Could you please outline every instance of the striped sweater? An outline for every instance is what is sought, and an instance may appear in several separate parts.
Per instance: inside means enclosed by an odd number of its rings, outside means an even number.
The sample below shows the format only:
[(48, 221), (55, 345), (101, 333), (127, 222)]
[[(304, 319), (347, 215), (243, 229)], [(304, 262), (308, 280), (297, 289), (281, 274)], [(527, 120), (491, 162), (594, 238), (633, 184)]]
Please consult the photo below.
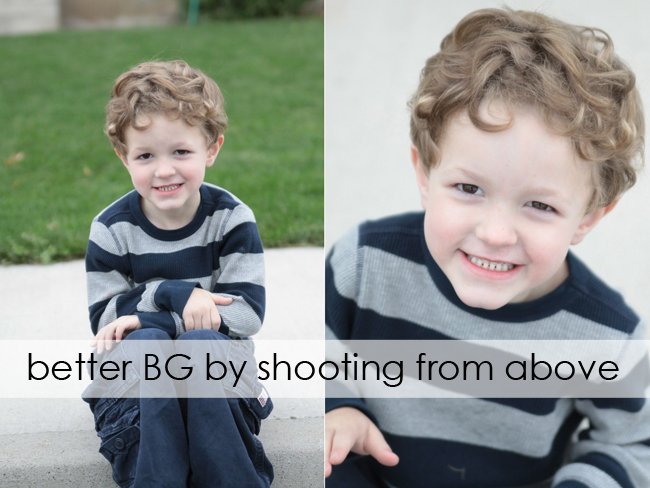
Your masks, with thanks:
[[(558, 488), (650, 488), (650, 405), (643, 399), (418, 399), (351, 399), (331, 398), (326, 401), (327, 411), (343, 406), (355, 406), (375, 421), (401, 462), (395, 467), (376, 466), (380, 476), (390, 487), (410, 488), (427, 487), (486, 487), (552, 486)], [(364, 223), (344, 236), (334, 247), (326, 263), (326, 318), (328, 339), (387, 340), (411, 339), (520, 340), (549, 339), (560, 340), (600, 339), (619, 340), (643, 337), (643, 325), (635, 313), (625, 305), (624, 300), (596, 277), (570, 252), (568, 258), (570, 276), (562, 286), (540, 299), (526, 303), (509, 304), (497, 310), (476, 309), (461, 303), (451, 284), (429, 254), (423, 234), (423, 213), (412, 213)], [(586, 417), (590, 425), (574, 437)]]
[(184, 227), (174, 230), (163, 230), (156, 227), (145, 217), (140, 205), (140, 195), (134, 190), (109, 206), (93, 220), (86, 256), (87, 288), (91, 327), (94, 334), (120, 316), (137, 314), (143, 328), (155, 327), (166, 331), (173, 338), (184, 332), (182, 313), (190, 295), (196, 286), (234, 299), (230, 305), (217, 307), (222, 320), (221, 331), (233, 337), (246, 337), (254, 334), (261, 328), (265, 307), (264, 266), (262, 245), (252, 211), (232, 194), (216, 186), (204, 183), (200, 188), (201, 202), (194, 219)]

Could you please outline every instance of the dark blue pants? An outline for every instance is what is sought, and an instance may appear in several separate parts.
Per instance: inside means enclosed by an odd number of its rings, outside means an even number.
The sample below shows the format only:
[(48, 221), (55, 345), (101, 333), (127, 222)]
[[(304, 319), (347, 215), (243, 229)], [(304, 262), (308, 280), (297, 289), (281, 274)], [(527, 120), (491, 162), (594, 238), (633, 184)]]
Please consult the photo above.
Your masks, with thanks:
[[(167, 487), (172, 488), (206, 488), (211, 487), (268, 488), (273, 480), (273, 470), (256, 435), (259, 431), (260, 421), (268, 416), (273, 405), (270, 398), (263, 407), (257, 399), (239, 398), (104, 398), (98, 399), (86, 399), (95, 417), (96, 429), (101, 441), (100, 451), (112, 465), (114, 479), (119, 486), (125, 488)], [(231, 340), (226, 336), (213, 330), (198, 330), (184, 333), (176, 340)], [(164, 340), (169, 338), (166, 333), (157, 329), (141, 329), (128, 335), (126, 340)], [(168, 340), (169, 349), (165, 353), (173, 352), (173, 342)], [(136, 383), (133, 388), (140, 388)]]

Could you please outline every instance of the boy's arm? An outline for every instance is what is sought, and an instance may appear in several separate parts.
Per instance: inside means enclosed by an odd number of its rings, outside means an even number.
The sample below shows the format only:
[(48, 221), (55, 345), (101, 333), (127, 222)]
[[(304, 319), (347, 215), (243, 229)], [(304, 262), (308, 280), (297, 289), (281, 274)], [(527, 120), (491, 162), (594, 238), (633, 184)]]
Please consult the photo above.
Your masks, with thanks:
[(614, 399), (604, 399), (577, 400), (576, 408), (589, 417), (591, 428), (581, 433), (579, 441), (572, 451), (572, 462), (566, 465), (558, 471), (554, 479), (553, 488), (598, 488), (602, 487), (641, 488), (650, 486), (650, 406), (646, 398)]
[(253, 213), (247, 206), (241, 204), (234, 208), (223, 229), (223, 236), (214, 246), (215, 259), (219, 262), (218, 278), (211, 292), (233, 299), (229, 305), (216, 305), (221, 319), (221, 331), (235, 337), (248, 337), (258, 332), (261, 327), (265, 310), (265, 278), (263, 248)]
[[(645, 398), (650, 364), (646, 353), (636, 364), (634, 376), (630, 389), (631, 398), (576, 399), (576, 409), (588, 418), (590, 427), (579, 434), (579, 440), (571, 451), (571, 462), (560, 469), (555, 475), (553, 488), (598, 488), (602, 487), (641, 488), (650, 486), (650, 402)], [(639, 325), (634, 335), (640, 338), (644, 337), (644, 327)], [(636, 355), (624, 350), (621, 357), (635, 357)]]
[[(362, 399), (353, 396), (352, 392), (350, 398), (326, 398), (325, 435), (325, 477), (331, 474), (332, 466), (342, 463), (350, 451), (363, 455), (371, 455), (381, 463), (388, 466), (394, 466), (400, 460), (390, 449), (378, 427), (376, 418)], [(338, 361), (340, 349), (336, 341), (351, 339), (354, 320), (357, 310), (358, 282), (357, 253), (358, 231), (354, 229), (343, 237), (334, 247), (326, 259), (326, 304), (325, 309), (326, 331), (326, 360)]]

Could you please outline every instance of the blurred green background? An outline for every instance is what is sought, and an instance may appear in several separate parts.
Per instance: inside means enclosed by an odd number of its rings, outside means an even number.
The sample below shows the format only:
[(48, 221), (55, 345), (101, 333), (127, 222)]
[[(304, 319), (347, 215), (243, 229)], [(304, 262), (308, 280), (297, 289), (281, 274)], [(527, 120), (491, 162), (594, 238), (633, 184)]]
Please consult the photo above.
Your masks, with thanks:
[(323, 18), (278, 18), (261, 20), (203, 21), (192, 28), (181, 26), (94, 31), (62, 31), (46, 34), (0, 37), (0, 176), (4, 189), (0, 194), (0, 262), (4, 263), (47, 262), (84, 257), (91, 220), (105, 207), (132, 189), (130, 177), (114, 153), (103, 131), (105, 106), (114, 80), (123, 72), (142, 61), (183, 59), (215, 79), (224, 94), (229, 122), (226, 141), (214, 167), (207, 171), (206, 180), (232, 191), (255, 211), (264, 246), (323, 245), (323, 144), (324, 117)]

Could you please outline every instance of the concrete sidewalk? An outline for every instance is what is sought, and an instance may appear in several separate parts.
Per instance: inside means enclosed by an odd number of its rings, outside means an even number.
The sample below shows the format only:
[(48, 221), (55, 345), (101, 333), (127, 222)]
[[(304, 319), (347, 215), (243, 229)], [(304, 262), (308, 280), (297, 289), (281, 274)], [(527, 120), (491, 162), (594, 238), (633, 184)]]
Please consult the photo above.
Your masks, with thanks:
[[(116, 486), (111, 479), (109, 465), (98, 452), (99, 441), (94, 431), (92, 416), (86, 404), (79, 399), (0, 399), (0, 487), (107, 487)], [(80, 261), (45, 266), (31, 265), (0, 267), (0, 340), (19, 339), (92, 339), (87, 313), (84, 262)], [(266, 251), (267, 289), (267, 306), (264, 327), (256, 337), (262, 339), (322, 339), (324, 319), (324, 273), (322, 248), (292, 248)], [(274, 412), (264, 423), (260, 437), (277, 473), (273, 488), (323, 487), (323, 399), (276, 399)]]

